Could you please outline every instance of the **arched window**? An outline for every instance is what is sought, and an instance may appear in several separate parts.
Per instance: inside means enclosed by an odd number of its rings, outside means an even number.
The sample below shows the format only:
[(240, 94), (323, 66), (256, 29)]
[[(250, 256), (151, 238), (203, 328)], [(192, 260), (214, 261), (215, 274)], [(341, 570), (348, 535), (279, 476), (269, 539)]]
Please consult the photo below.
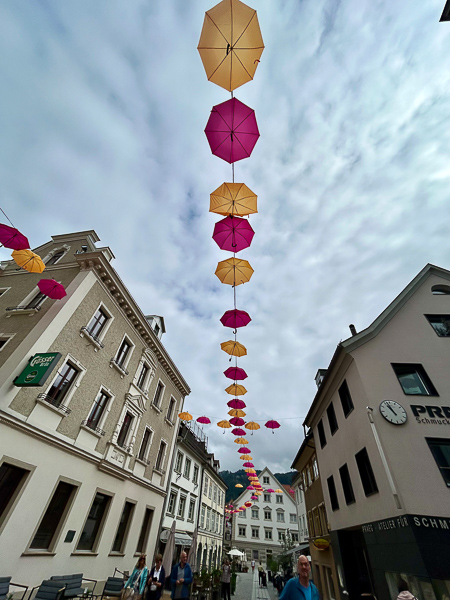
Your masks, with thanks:
[(54, 265), (55, 264), (63, 257), (65, 253), (64, 250), (61, 250), (57, 252), (46, 262), (46, 266)]
[(431, 290), (433, 295), (450, 295), (450, 286), (448, 285), (439, 284), (437, 285), (432, 286)]

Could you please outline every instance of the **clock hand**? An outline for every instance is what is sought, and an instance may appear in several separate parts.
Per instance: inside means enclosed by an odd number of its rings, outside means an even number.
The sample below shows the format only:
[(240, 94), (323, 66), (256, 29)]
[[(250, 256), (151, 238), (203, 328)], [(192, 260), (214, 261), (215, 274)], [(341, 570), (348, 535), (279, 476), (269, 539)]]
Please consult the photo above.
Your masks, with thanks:
[(387, 406), (396, 417), (397, 415), (397, 414), (393, 409), (389, 403)]

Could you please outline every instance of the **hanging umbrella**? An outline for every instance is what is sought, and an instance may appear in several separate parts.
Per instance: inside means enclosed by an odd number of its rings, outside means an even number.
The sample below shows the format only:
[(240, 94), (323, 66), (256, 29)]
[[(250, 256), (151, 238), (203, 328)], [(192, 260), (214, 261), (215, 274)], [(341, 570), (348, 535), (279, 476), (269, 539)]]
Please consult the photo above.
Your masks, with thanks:
[(246, 432), (242, 429), (238, 427), (236, 428), (234, 428), (231, 433), (236, 436), (245, 436), (246, 434)]
[(289, 493), (291, 494), (295, 494), (295, 490), (291, 489), (289, 489)]
[(254, 147), (259, 137), (259, 133), (254, 110), (241, 102), (236, 97), (231, 99), (213, 107), (205, 129), (205, 133), (212, 153), (230, 164), (243, 159), (250, 157)]
[(244, 386), (234, 383), (229, 386), (225, 390), (228, 394), (236, 396), (244, 395), (248, 392)]
[(188, 558), (188, 563), (192, 565), (196, 565), (197, 559), (197, 547), (198, 529), (196, 528), (193, 533), (191, 545), (189, 549)]
[(237, 409), (230, 409), (227, 414), (233, 417), (240, 417), (242, 418), (246, 416), (246, 414), (243, 410)]
[[(246, 407), (246, 405), (244, 401), (236, 398), (237, 399), (230, 400), (227, 404), (230, 408), (235, 409), (241, 409)], [(240, 416), (238, 415), (232, 415), (235, 416)]]
[(224, 375), (228, 378), (236, 381), (239, 380), (244, 380), (248, 377), (244, 369), (237, 367), (229, 367), (225, 372), (224, 370)]
[(234, 443), (241, 444), (239, 445), (244, 445), (248, 444), (248, 442), (245, 438), (241, 437), (234, 439)]
[(256, 490), (255, 495), (260, 496), (262, 495), (262, 492), (261, 491), (257, 491)]
[(238, 484), (235, 485), (236, 488), (243, 488), (243, 485), (238, 483)]
[(276, 493), (274, 492), (276, 491), (271, 488), (265, 490), (267, 494), (268, 493)]
[(242, 460), (252, 460), (254, 459), (250, 456), (240, 456), (239, 458)]
[(251, 320), (251, 319), (247, 312), (240, 310), (235, 309), (226, 311), (220, 320), (223, 326), (235, 329), (246, 326)]
[(249, 222), (245, 219), (233, 216), (228, 216), (215, 224), (212, 238), (216, 242), (220, 249), (236, 253), (250, 246), (255, 233)]
[(278, 488), (278, 489), (275, 490), (275, 493), (283, 493), (283, 491), (282, 490)]
[(223, 215), (246, 216), (250, 214), (257, 213), (257, 197), (244, 183), (224, 183), (210, 194), (210, 212)]
[(0, 244), (7, 248), (14, 250), (23, 250), (31, 248), (27, 238), (16, 229), (4, 224), (0, 224)]
[(164, 551), (162, 565), (167, 573), (171, 572), (172, 566), (172, 560), (175, 548), (175, 540), (176, 520), (174, 520), (171, 527)]
[(244, 503), (245, 507), (250, 508), (252, 506), (252, 502), (248, 501)]
[(242, 447), (238, 449), (238, 453), (243, 454), (249, 454), (251, 453), (250, 449), (249, 449), (245, 447)]
[(62, 298), (67, 295), (64, 286), (52, 279), (42, 279), (38, 282), (37, 286), (41, 292), (50, 298), (58, 300)]
[(210, 424), (211, 422), (209, 418), (205, 416), (201, 416), (196, 419), (196, 420), (198, 423), (205, 424)]
[(191, 414), (187, 412), (182, 412), (178, 414), (178, 416), (181, 420), (186, 421), (191, 421), (192, 419), (193, 418)]
[(198, 47), (199, 52), (208, 80), (230, 92), (249, 81), (252, 80), (264, 47), (256, 11), (238, 0), (224, 0), (206, 12)]
[(250, 485), (245, 489), (250, 490), (254, 490), (254, 487)]
[[(245, 467), (245, 472), (247, 472), (249, 474), (256, 474), (256, 472), (254, 468), (252, 467), (247, 467), (246, 469)], [(243, 466), (245, 466), (246, 463), (245, 462)]]
[(247, 462), (242, 465), (245, 467), (254, 467), (253, 463), (247, 461)]
[(45, 265), (40, 256), (28, 249), (23, 250), (14, 250), (11, 255), (14, 260), (18, 266), (32, 273), (41, 273), (45, 269)]
[(226, 420), (222, 420), (217, 423), (217, 426), (223, 429), (224, 430), (223, 432), (225, 435), (225, 429), (230, 428), (231, 428), (231, 424)]
[(251, 500), (257, 500), (258, 498), (258, 496), (254, 495), (252, 495), (251, 498)]
[(221, 349), (228, 354), (232, 356), (241, 357), (247, 354), (246, 346), (236, 341), (230, 340), (229, 341), (221, 343)]
[(232, 257), (218, 263), (215, 274), (222, 283), (227, 285), (231, 285), (234, 287), (248, 282), (251, 278), (254, 271), (249, 262), (245, 260), (239, 259)]
[[(232, 417), (229, 422), (234, 426), (237, 427), (241, 427), (245, 422), (242, 418), (236, 417)], [(245, 435), (245, 432), (242, 433)]]
[(253, 431), (260, 429), (260, 425), (258, 423), (251, 421), (245, 424), (245, 428), (251, 431), (252, 432), (251, 435), (253, 435)]
[(273, 420), (270, 420), (265, 423), (265, 427), (272, 429), (272, 434), (273, 433), (275, 432), (273, 430), (279, 428), (280, 426), (280, 425), (277, 421)]

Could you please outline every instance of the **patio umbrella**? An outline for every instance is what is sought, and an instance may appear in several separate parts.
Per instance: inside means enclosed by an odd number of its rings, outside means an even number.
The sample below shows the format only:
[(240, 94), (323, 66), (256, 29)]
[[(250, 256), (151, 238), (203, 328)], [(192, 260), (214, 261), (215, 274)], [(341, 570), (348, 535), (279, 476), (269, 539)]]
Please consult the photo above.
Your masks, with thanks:
[(249, 454), (251, 453), (250, 449), (249, 449), (245, 447), (242, 447), (238, 449), (238, 453), (243, 454)]
[(265, 427), (271, 429), (273, 434), (275, 432), (272, 430), (279, 428), (280, 426), (280, 425), (277, 421), (273, 420), (270, 420), (265, 423)]
[(28, 249), (22, 250), (14, 250), (11, 255), (14, 260), (18, 266), (32, 273), (41, 273), (45, 269), (45, 265), (40, 256)]
[(231, 99), (213, 107), (205, 129), (205, 133), (209, 143), (212, 153), (230, 164), (249, 157), (259, 137), (259, 133), (254, 110), (242, 103), (236, 97)]
[[(234, 417), (230, 419), (230, 423), (234, 426), (239, 427), (243, 425), (244, 425), (245, 421), (241, 418), (237, 417)], [(244, 434), (245, 436), (245, 431)]]
[(237, 427), (233, 429), (231, 433), (236, 436), (242, 436), (246, 435), (246, 432), (242, 429), (238, 427)]
[(208, 80), (231, 92), (248, 81), (252, 80), (264, 47), (256, 11), (238, 0), (224, 0), (206, 12), (199, 42), (198, 49)]
[(246, 326), (251, 320), (251, 319), (247, 312), (240, 310), (235, 309), (226, 311), (220, 320), (223, 326), (235, 329)]
[(191, 421), (192, 419), (193, 418), (191, 414), (187, 412), (182, 412), (178, 414), (178, 416), (181, 420), (186, 421)]
[(17, 230), (17, 229), (4, 224), (0, 224), (0, 244), (7, 248), (14, 250), (22, 250), (29, 249), (30, 246), (27, 238)]
[[(230, 409), (227, 414), (233, 417), (240, 417), (242, 418), (246, 416), (246, 414), (243, 410), (237, 409)], [(245, 436), (245, 433), (244, 434)]]
[(226, 420), (222, 420), (217, 423), (217, 426), (224, 429), (223, 433), (225, 434), (225, 429), (230, 428), (231, 428), (231, 424)]
[[(235, 399), (228, 401), (227, 404), (231, 409), (241, 409), (246, 407), (246, 405), (244, 401), (240, 399), (236, 398)], [(240, 416), (238, 415), (232, 415), (235, 416)]]
[(233, 383), (235, 384), (232, 384), (227, 388), (225, 390), (228, 394), (236, 396), (244, 395), (248, 392), (247, 391), (245, 387), (239, 384)]
[(172, 524), (168, 538), (166, 544), (163, 556), (162, 566), (163, 566), (166, 573), (170, 573), (172, 568), (172, 561), (175, 548), (175, 540), (176, 520), (174, 520)]
[(247, 354), (246, 346), (236, 341), (230, 340), (220, 344), (222, 350), (228, 354), (232, 356), (241, 357)]
[(66, 296), (67, 294), (63, 285), (52, 279), (42, 279), (38, 282), (37, 286), (41, 292), (50, 298), (59, 300)]
[(198, 529), (196, 528), (193, 533), (191, 545), (189, 549), (188, 555), (188, 559), (187, 560), (189, 564), (194, 566), (194, 569), (197, 562), (197, 549)]
[(239, 380), (243, 380), (247, 378), (248, 377), (244, 369), (237, 367), (230, 367), (224, 371), (224, 375), (228, 378), (236, 381)]
[(236, 443), (240, 445), (247, 445), (249, 441), (242, 437), (239, 437), (234, 440), (234, 443)]
[(198, 423), (205, 424), (210, 424), (211, 422), (209, 418), (205, 416), (201, 416), (196, 419), (196, 420)]
[(236, 253), (250, 246), (255, 233), (249, 222), (245, 219), (233, 216), (228, 216), (215, 224), (213, 234), (213, 239), (219, 247), (220, 249)]
[(210, 212), (223, 215), (245, 216), (252, 214), (257, 213), (257, 195), (252, 192), (244, 183), (224, 183), (210, 194)]
[(251, 422), (249, 422), (245, 424), (245, 428), (251, 431), (251, 435), (253, 435), (253, 431), (260, 429), (260, 425), (258, 423), (250, 421)]
[(218, 263), (215, 274), (223, 284), (237, 286), (248, 282), (251, 278), (254, 271), (249, 262), (244, 260), (232, 257)]

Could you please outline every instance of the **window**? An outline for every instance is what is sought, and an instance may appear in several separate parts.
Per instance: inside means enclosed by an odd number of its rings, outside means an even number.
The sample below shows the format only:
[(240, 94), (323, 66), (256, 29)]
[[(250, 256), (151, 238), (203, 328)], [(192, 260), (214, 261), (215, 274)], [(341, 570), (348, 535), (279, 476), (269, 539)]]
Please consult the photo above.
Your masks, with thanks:
[(264, 498), (264, 502), (269, 502), (269, 503), (271, 502), (271, 498), (270, 493), (266, 494), (265, 492), (263, 498)]
[(62, 250), (57, 252), (46, 262), (46, 266), (50, 266), (55, 264), (63, 257), (65, 252)]
[(340, 398), (345, 418), (347, 418), (354, 408), (354, 407), (348, 386), (346, 380), (344, 380), (338, 391)]
[(378, 492), (376, 482), (369, 458), (366, 448), (364, 448), (354, 456), (356, 460), (364, 491), (366, 496), (368, 496), (374, 493)]
[(61, 405), (69, 390), (73, 384), (79, 372), (80, 371), (67, 361), (63, 366), (57, 376), (46, 395), (46, 401), (57, 407)]
[(259, 528), (257, 527), (252, 527), (252, 538), (256, 538), (259, 539)]
[(141, 444), (138, 455), (138, 459), (142, 461), (146, 461), (148, 456), (148, 452), (151, 445), (152, 435), (153, 433), (151, 429), (147, 427), (144, 432)]
[(407, 395), (415, 395), (436, 396), (438, 395), (436, 390), (431, 382), (422, 365), (418, 364), (410, 364), (392, 363), (392, 366), (402, 388), (404, 393)]
[(171, 515), (174, 515), (177, 496), (177, 492), (173, 491), (170, 492), (167, 513)]
[(328, 489), (329, 493), (330, 501), (333, 512), (334, 511), (339, 509), (339, 504), (335, 485), (334, 478), (333, 476), (329, 476), (327, 480)]
[(208, 493), (208, 498), (211, 499), (212, 497), (213, 483), (211, 480), (210, 483)]
[(9, 341), (12, 339), (13, 335), (3, 335), (1, 336), (0, 337), (0, 351), (2, 351)]
[(330, 430), (332, 435), (338, 430), (338, 424), (333, 404), (332, 402), (328, 407), (326, 412), (327, 412)]
[(341, 480), (344, 493), (345, 500), (347, 505), (351, 504), (355, 502), (355, 498), (352, 485), (350, 476), (347, 464), (344, 464), (339, 470)]
[(114, 362), (122, 369), (125, 369), (127, 358), (130, 352), (132, 345), (125, 337), (120, 346)]
[(213, 490), (213, 502), (217, 503), (217, 492), (218, 490), (216, 485), (214, 485)]
[(195, 506), (195, 500), (191, 499), (190, 502), (188, 515), (188, 519), (189, 521), (193, 521), (194, 520)]
[(135, 507), (134, 503), (126, 501), (122, 513), (112, 548), (112, 552), (118, 552), (123, 553), (125, 548), (126, 540), (130, 526)]
[(3, 462), (0, 467), (0, 527), (4, 522), (8, 514), (20, 492), (30, 472), (30, 471), (24, 469), (6, 462)]
[(318, 478), (319, 476), (318, 465), (316, 456), (314, 455), (313, 459), (312, 460), (312, 472), (313, 478), (314, 480)]
[(182, 471), (183, 457), (184, 455), (179, 451), (178, 450), (177, 454), (175, 466), (174, 470), (178, 473), (181, 473)]
[(327, 443), (327, 442), (324, 429), (322, 420), (320, 420), (318, 424), (318, 431), (321, 448), (323, 448)]
[(204, 483), (204, 488), (203, 493), (206, 497), (208, 494), (208, 485), (209, 481), (207, 476), (205, 474)]
[(206, 507), (203, 503), (202, 505), (201, 512), (200, 526), (203, 530), (205, 527), (205, 517)]
[(334, 583), (332, 575), (332, 571), (330, 567), (324, 566), (323, 567), (323, 568), (325, 572), (325, 578), (327, 583), (328, 591), (328, 595), (330, 599), (330, 600), (334, 600), (336, 599), (336, 595)]
[(272, 540), (272, 530), (265, 529), (265, 539), (268, 540)]
[(426, 440), (435, 460), (443, 478), (446, 483), (447, 487), (450, 487), (450, 439), (426, 438)]
[(319, 506), (319, 513), (320, 517), (321, 529), (322, 533), (324, 534), (328, 533), (329, 530), (328, 523), (325, 506), (322, 502)]
[(267, 476), (263, 476), (263, 483), (264, 485), (268, 485), (270, 482), (270, 478)]
[(440, 337), (450, 337), (450, 315), (425, 315), (430, 324), (433, 328), (436, 334)]
[(433, 295), (449, 295), (450, 293), (450, 286), (446, 285), (433, 285), (431, 289)]
[(157, 387), (153, 401), (153, 405), (158, 408), (160, 408), (162, 400), (165, 385), (160, 381), (159, 380)]
[(238, 531), (238, 535), (242, 537), (245, 537), (246, 535), (246, 526), (239, 526)]
[(292, 541), (298, 543), (299, 541), (299, 534), (297, 532), (293, 532), (292, 531), (291, 536)]
[(180, 500), (179, 498), (177, 517), (179, 519), (184, 519), (184, 516), (186, 504), (186, 496), (181, 496), (180, 494)]
[(76, 486), (70, 484), (60, 480), (30, 545), (31, 549), (51, 550), (56, 543), (56, 539), (61, 529), (65, 517), (71, 504), (75, 494)]
[(297, 522), (297, 515), (293, 513), (290, 513), (290, 521), (291, 525), (292, 523), (296, 524)]
[(276, 504), (283, 504), (284, 502), (283, 496), (281, 495), (277, 495), (276, 498)]
[(260, 518), (259, 517), (259, 509), (257, 508), (252, 508), (251, 513), (251, 518), (256, 519)]
[(252, 557), (255, 561), (258, 560), (259, 560), (259, 551), (257, 550), (253, 550), (252, 553)]
[(25, 309), (28, 309), (39, 308), (47, 297), (46, 295), (40, 292), (38, 292), (30, 301), (25, 307)]
[(155, 469), (161, 472), (163, 471), (163, 468), (165, 456), (167, 445), (165, 441), (161, 440), (159, 449), (156, 462)]
[(141, 366), (141, 368), (136, 384), (139, 389), (144, 390), (144, 388), (147, 376), (149, 372), (149, 368), (147, 364), (143, 363)]
[(314, 507), (312, 511), (314, 520), (314, 524), (316, 535), (323, 535), (325, 532), (322, 530), (321, 525), (319, 512), (318, 507)]
[(193, 483), (196, 484), (198, 483), (199, 469), (198, 465), (194, 465), (193, 478)]
[(317, 534), (316, 533), (314, 529), (314, 523), (312, 513), (311, 511), (308, 511), (308, 523), (309, 533), (311, 537), (313, 537)]
[(271, 520), (271, 511), (269, 510), (265, 510), (264, 513), (264, 519), (267, 520)]
[(99, 308), (93, 317), (88, 325), (87, 329), (87, 333), (93, 337), (98, 338), (105, 328), (105, 326), (110, 316), (101, 308)]
[(9, 287), (3, 287), (5, 288), (0, 288), (0, 297), (4, 296), (7, 292), (7, 291), (12, 288)]
[(100, 537), (101, 533), (111, 501), (111, 496), (105, 494), (100, 492), (97, 492), (91, 507), (77, 546), (77, 550), (91, 551), (95, 551), (97, 545)]
[(147, 545), (152, 522), (153, 514), (153, 509), (146, 508), (137, 546), (136, 553), (145, 553), (147, 549)]
[(125, 415), (117, 440), (117, 445), (124, 448), (126, 443), (127, 439), (134, 417), (132, 413), (128, 412)]
[(191, 478), (190, 477), (191, 464), (191, 460), (190, 459), (186, 457), (184, 469), (184, 477), (187, 479)]
[(284, 541), (285, 539), (285, 534), (284, 530), (278, 530), (278, 540), (280, 541)]
[(246, 518), (246, 511), (245, 509), (239, 513), (239, 518)]
[(277, 522), (285, 522), (285, 516), (283, 511), (277, 511)]
[(102, 389), (99, 393), (96, 399), (87, 419), (85, 423), (86, 426), (94, 430), (100, 427), (100, 421), (104, 413), (109, 401), (111, 396)]
[(167, 420), (171, 422), (172, 423), (174, 423), (175, 410), (176, 404), (176, 400), (172, 397), (171, 396), (169, 403), (169, 405), (167, 415)]
[(207, 507), (206, 516), (206, 528), (209, 532), (210, 529), (211, 515), (211, 508)]

